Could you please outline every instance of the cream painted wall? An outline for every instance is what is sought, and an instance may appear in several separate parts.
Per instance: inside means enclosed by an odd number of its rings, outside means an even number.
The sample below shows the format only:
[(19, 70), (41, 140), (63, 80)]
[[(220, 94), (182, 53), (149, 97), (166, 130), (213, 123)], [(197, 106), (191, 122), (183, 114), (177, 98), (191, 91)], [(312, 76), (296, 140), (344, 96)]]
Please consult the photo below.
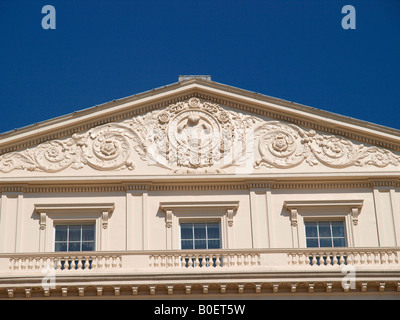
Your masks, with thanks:
[[(83, 221), (97, 221), (97, 236), (103, 236), (102, 241), (96, 248), (107, 251), (179, 249), (179, 227), (167, 228), (165, 214), (160, 208), (160, 202), (189, 202), (194, 203), (226, 201), (239, 201), (239, 207), (234, 215), (232, 227), (226, 223), (226, 214), (207, 210), (182, 213), (173, 218), (178, 222), (193, 219), (201, 220), (206, 219), (211, 215), (213, 219), (221, 219), (224, 248), (236, 249), (251, 248), (287, 248), (304, 247), (304, 229), (303, 220), (309, 218), (308, 214), (299, 213), (297, 228), (292, 226), (289, 212), (284, 206), (284, 201), (311, 200), (359, 200), (364, 202), (358, 217), (358, 224), (354, 225), (351, 221), (346, 224), (349, 246), (364, 247), (399, 246), (400, 216), (399, 207), (399, 189), (390, 187), (376, 187), (359, 189), (352, 188), (336, 189), (263, 189), (180, 191), (156, 191), (132, 190), (113, 192), (39, 193), (3, 192), (0, 204), (0, 243), (1, 253), (52, 251), (53, 235), (50, 222), (46, 224), (46, 239), (41, 239), (40, 216), (35, 210), (35, 204), (88, 204), (113, 203), (115, 208), (108, 220), (108, 227), (104, 230), (100, 217), (101, 213), (89, 210)], [(350, 216), (350, 212), (346, 212), (336, 209), (326, 212), (322, 209), (314, 211), (319, 215), (331, 214), (341, 219)], [(51, 220), (59, 217), (63, 219), (74, 218), (79, 212), (65, 212), (61, 210), (60, 214), (52, 213)]]

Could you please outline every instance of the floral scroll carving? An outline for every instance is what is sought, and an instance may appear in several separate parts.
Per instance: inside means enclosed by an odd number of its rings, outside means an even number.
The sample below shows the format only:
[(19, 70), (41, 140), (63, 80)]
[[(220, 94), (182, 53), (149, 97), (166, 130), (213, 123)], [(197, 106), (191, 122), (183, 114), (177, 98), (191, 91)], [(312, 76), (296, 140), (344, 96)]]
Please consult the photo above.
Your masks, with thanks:
[(305, 161), (311, 166), (322, 164), (329, 167), (336, 168), (344, 168), (352, 166), (359, 166), (370, 165), (378, 167), (384, 167), (390, 165), (399, 166), (400, 162), (400, 156), (396, 155), (388, 150), (372, 146), (368, 147), (361, 144), (356, 144), (344, 138), (331, 135), (327, 135), (319, 134), (313, 130), (306, 131), (294, 125), (271, 121), (260, 126), (257, 130), (259, 138), (258, 144), (260, 157), (255, 163), (256, 168), (262, 165), (271, 168), (288, 168), (296, 166)]
[(170, 105), (164, 109), (152, 111), (136, 117), (119, 122), (99, 126), (65, 139), (48, 141), (42, 143), (33, 148), (0, 156), (0, 171), (5, 173), (15, 170), (24, 170), (50, 172), (58, 172), (68, 168), (78, 169), (88, 166), (96, 170), (131, 170), (135, 169), (134, 158), (138, 156), (149, 165), (154, 165), (167, 169), (172, 173), (220, 173), (231, 167), (243, 166), (250, 163), (251, 168), (265, 167), (282, 169), (296, 167), (304, 162), (311, 166), (320, 164), (333, 168), (344, 168), (352, 166), (367, 166), (384, 167), (389, 165), (400, 166), (400, 157), (386, 149), (358, 144), (339, 136), (320, 134), (313, 130), (306, 130), (292, 124), (278, 121), (265, 121), (258, 117), (227, 110), (217, 104), (193, 98)]

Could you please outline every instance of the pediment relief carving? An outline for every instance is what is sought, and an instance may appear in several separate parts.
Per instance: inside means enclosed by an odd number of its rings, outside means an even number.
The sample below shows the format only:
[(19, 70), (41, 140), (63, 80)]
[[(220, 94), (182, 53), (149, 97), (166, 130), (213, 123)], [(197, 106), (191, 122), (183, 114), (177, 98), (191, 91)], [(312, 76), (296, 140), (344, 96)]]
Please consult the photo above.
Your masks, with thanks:
[(138, 156), (149, 165), (154, 165), (167, 169), (172, 173), (222, 173), (230, 167), (266, 168), (291, 168), (306, 162), (309, 166), (322, 165), (333, 168), (344, 168), (354, 166), (367, 166), (384, 167), (389, 165), (400, 166), (400, 156), (382, 148), (355, 143), (343, 137), (319, 133), (314, 130), (303, 129), (298, 126), (280, 121), (266, 121), (259, 117), (224, 109), (219, 105), (193, 97), (187, 100), (174, 103), (163, 109), (154, 111), (122, 121), (98, 126), (83, 133), (77, 133), (66, 139), (47, 141), (33, 148), (5, 154), (0, 157), (0, 171), (5, 173), (14, 170), (24, 170), (50, 172), (58, 172), (68, 168), (78, 169), (88, 166), (97, 170), (135, 170), (134, 158)]

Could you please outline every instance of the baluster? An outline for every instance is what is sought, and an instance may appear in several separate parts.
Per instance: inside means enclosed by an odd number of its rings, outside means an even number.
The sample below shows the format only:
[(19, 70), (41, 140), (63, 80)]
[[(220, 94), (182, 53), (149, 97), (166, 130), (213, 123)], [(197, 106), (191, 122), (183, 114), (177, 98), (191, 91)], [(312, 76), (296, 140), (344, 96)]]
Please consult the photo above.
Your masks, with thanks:
[(57, 257), (56, 262), (56, 267), (55, 265), (56, 270), (61, 270), (62, 266), (62, 259), (61, 257)]
[(34, 270), (38, 270), (39, 268), (40, 259), (39, 257), (35, 257), (34, 259), (34, 263), (33, 266)]
[(158, 260), (159, 256), (158, 255), (154, 255), (153, 257), (152, 255), (153, 261), (153, 267), (157, 268), (159, 266), (159, 262)]
[(211, 259), (210, 258), (210, 255), (208, 254), (206, 255), (205, 256), (203, 262), (203, 266), (209, 268), (210, 266), (210, 261), (211, 260), (211, 265), (212, 267), (212, 259)]
[(150, 268), (154, 267), (154, 255), (150, 255), (149, 258), (148, 262), (149, 260), (149, 266)]
[(50, 269), (55, 269), (55, 257), (49, 257), (47, 265), (44, 267)]
[(14, 258), (10, 258), (9, 261), (9, 269), (12, 270), (14, 269), (15, 259)]
[(214, 255), (215, 259), (215, 267), (220, 267), (221, 265), (222, 256)]
[(92, 258), (91, 256), (91, 269), (96, 269), (97, 265), (97, 256), (93, 256)]
[(333, 258), (332, 261), (332, 265), (335, 266), (338, 264), (337, 253), (335, 252), (332, 253)]
[(166, 268), (170, 267), (170, 262), (171, 264), (170, 259), (170, 255), (166, 255), (165, 258), (165, 266)]
[(180, 267), (180, 263), (181, 259), (180, 255), (176, 254), (173, 257), (173, 267), (177, 268)]
[(70, 258), (71, 260), (70, 270), (75, 270), (76, 265), (75, 258), (76, 257), (72, 257)]
[(113, 256), (112, 259), (112, 268), (116, 268), (117, 266), (117, 262), (116, 261), (117, 257), (115, 256)]
[(324, 252), (320, 252), (319, 255), (318, 263), (316, 263), (320, 266), (324, 266), (325, 264), (324, 257), (325, 253)]
[(296, 254), (295, 255), (296, 258), (297, 256), (298, 262), (299, 267), (306, 266), (310, 263), (309, 262), (308, 256), (305, 252)]
[(105, 257), (105, 262), (104, 266), (106, 269), (110, 268), (110, 257), (108, 256)]
[(97, 260), (98, 262), (97, 263), (98, 269), (102, 269), (104, 264), (104, 257), (102, 256), (98, 256), (98, 260)]
[(366, 252), (360, 252), (360, 264), (366, 264), (367, 261)]
[(23, 270), (27, 269), (26, 268), (26, 258), (22, 258), (21, 261), (22, 262), (20, 268)]
[(308, 255), (307, 254), (303, 252), (304, 253), (298, 253), (294, 254), (294, 258), (297, 263), (299, 267), (307, 266), (309, 263)]
[(393, 252), (389, 251), (387, 252), (388, 256), (388, 263), (391, 264), (393, 263)]
[(295, 266), (296, 264), (294, 257), (294, 254), (290, 253), (288, 253), (288, 264), (291, 265)]
[(374, 252), (374, 260), (375, 264), (380, 264), (381, 262), (380, 257), (380, 253), (378, 252)]
[(231, 253), (229, 256), (229, 265), (232, 267), (236, 265), (235, 256), (235, 255)]
[(316, 253), (312, 253), (312, 259), (311, 264), (312, 266), (316, 266), (317, 264), (317, 262)]
[(228, 258), (226, 254), (223, 254), (222, 257), (222, 267), (229, 267), (228, 262)]
[(349, 265), (353, 264), (353, 252), (348, 252), (347, 255), (347, 265)]
[(37, 260), (37, 269), (43, 270), (41, 269), (43, 269), (44, 261), (43, 257), (38, 257)]
[(370, 252), (366, 252), (367, 258), (366, 257), (367, 264), (371, 264), (372, 262), (372, 253)]
[(252, 265), (254, 266), (258, 264), (258, 258), (257, 260), (258, 256), (257, 254), (252, 254)]
[(199, 259), (199, 255), (197, 254), (195, 254), (195, 260), (194, 267), (199, 267), (200, 263)]
[(91, 268), (91, 257), (89, 256), (85, 256), (84, 259), (84, 269), (86, 270), (90, 270)]
[(250, 265), (251, 261), (251, 257), (250, 254), (245, 254), (243, 260), (243, 264), (246, 266)]
[(27, 264), (28, 270), (32, 270), (33, 264), (32, 266), (33, 261), (32, 263), (33, 258), (31, 257), (29, 258), (28, 259), (28, 263)]
[(307, 257), (307, 255), (295, 253), (292, 256), (292, 263), (296, 266), (301, 266), (306, 263)]
[(188, 267), (193, 267), (193, 258), (191, 254), (189, 254), (187, 255), (188, 263)]
[(83, 266), (82, 260), (82, 256), (78, 256), (77, 259), (78, 259), (77, 268), (78, 270), (82, 270)]
[(244, 265), (244, 261), (246, 258), (244, 254), (242, 254), (238, 256), (238, 265), (240, 266)]
[(345, 259), (344, 258), (344, 254), (345, 253), (341, 252), (340, 251), (339, 256), (340, 254), (339, 263), (341, 266), (344, 265)]
[(382, 252), (381, 255), (381, 262), (382, 264), (386, 264), (387, 262), (387, 256), (385, 252)]
[(327, 266), (331, 266), (332, 264), (331, 254), (328, 252), (326, 254), (326, 264)]

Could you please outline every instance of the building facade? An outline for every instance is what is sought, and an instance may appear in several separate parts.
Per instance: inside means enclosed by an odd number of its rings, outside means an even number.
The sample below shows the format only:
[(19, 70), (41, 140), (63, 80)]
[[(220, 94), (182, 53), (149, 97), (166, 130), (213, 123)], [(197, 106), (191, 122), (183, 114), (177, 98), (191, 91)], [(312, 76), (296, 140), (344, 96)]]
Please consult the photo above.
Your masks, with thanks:
[(204, 299), (241, 298), (259, 299), (280, 298), (399, 298), (400, 289), (400, 131), (217, 83), (206, 77), (181, 77), (177, 83), (80, 111), (0, 135), (0, 298), (68, 299), (105, 298), (150, 299), (200, 298)]

